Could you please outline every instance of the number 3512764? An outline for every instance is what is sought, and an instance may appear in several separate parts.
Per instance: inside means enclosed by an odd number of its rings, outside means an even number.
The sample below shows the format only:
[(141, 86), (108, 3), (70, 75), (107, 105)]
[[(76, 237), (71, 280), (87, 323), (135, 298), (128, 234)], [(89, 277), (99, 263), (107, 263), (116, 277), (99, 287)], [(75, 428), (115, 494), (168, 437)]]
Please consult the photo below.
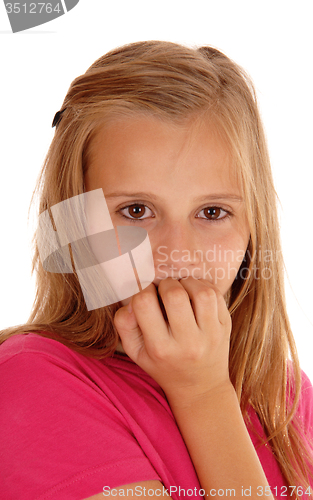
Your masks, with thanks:
[(5, 5), (7, 13), (9, 14), (13, 13), (18, 14), (23, 13), (28, 14), (37, 14), (46, 13), (48, 14), (54, 12), (60, 13), (62, 10), (59, 3), (53, 7), (52, 3), (42, 3), (40, 2), (27, 4), (18, 2), (16, 3), (6, 3)]

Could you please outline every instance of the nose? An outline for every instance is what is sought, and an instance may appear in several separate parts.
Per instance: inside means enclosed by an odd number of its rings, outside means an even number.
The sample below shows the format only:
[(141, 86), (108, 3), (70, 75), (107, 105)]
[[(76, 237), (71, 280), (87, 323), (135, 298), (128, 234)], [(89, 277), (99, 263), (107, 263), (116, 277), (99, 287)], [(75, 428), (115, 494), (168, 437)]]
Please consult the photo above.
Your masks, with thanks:
[(155, 278), (154, 283), (158, 284), (160, 280), (169, 277), (180, 279), (190, 276), (197, 278), (201, 278), (201, 271), (202, 251), (198, 243), (198, 239), (194, 228), (187, 221), (184, 223), (168, 223), (161, 228), (153, 246), (153, 254), (155, 269)]

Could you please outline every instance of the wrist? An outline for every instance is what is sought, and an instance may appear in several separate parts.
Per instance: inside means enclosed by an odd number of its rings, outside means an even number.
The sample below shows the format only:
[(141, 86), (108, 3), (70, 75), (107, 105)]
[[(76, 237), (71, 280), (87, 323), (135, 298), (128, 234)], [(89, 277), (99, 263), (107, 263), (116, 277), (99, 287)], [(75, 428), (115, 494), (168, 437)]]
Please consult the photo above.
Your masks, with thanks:
[(230, 380), (230, 379), (215, 384), (209, 387), (204, 388), (195, 386), (183, 387), (175, 390), (175, 392), (165, 392), (168, 401), (173, 411), (181, 409), (194, 409), (198, 406), (203, 407), (207, 405), (213, 408), (223, 400), (227, 399), (239, 403), (235, 390)]

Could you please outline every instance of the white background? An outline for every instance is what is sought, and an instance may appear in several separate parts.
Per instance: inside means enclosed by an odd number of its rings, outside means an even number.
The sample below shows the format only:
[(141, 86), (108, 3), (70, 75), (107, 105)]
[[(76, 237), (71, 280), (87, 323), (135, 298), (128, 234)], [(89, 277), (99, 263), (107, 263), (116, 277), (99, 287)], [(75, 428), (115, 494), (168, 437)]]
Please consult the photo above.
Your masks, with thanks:
[(30, 274), (32, 223), (27, 218), (32, 191), (53, 134), (51, 124), (54, 114), (60, 107), (71, 81), (89, 67), (93, 61), (109, 50), (125, 43), (149, 39), (167, 40), (193, 46), (208, 44), (219, 48), (245, 68), (252, 77), (256, 87), (268, 140), (276, 187), (281, 203), (280, 214), (283, 248), (287, 271), (286, 290), (289, 315), (297, 344), (302, 367), (313, 381), (312, 354), (313, 350), (312, 263), (312, 201), (313, 196), (312, 125), (313, 104), (312, 93), (313, 5), (311, 1), (265, 0), (261, 1), (245, 0), (168, 0), (148, 1), (80, 0), (79, 4), (67, 14), (51, 22), (24, 32), (12, 34), (3, 2), (0, 2), (0, 125), (1, 129), (0, 170), (1, 273), (0, 302), (0, 329), (25, 322), (28, 317), (34, 295), (34, 284)]

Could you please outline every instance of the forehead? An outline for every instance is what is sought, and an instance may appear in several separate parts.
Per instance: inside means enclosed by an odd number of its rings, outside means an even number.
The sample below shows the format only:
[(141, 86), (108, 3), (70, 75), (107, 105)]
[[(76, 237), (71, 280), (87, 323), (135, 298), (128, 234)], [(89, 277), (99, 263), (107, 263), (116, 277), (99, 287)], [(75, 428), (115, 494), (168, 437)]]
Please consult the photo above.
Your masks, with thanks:
[(200, 193), (206, 188), (239, 191), (236, 172), (228, 144), (220, 129), (212, 120), (205, 120), (198, 117), (192, 117), (180, 123), (176, 123), (155, 117), (138, 115), (111, 120), (99, 129), (91, 142), (88, 158), (86, 176), (89, 181), (97, 179), (103, 183), (109, 188), (115, 188), (116, 184), (146, 187), (147, 182), (156, 189), (164, 189), (164, 182), (172, 189), (180, 190), (183, 194), (188, 186), (190, 192)]

